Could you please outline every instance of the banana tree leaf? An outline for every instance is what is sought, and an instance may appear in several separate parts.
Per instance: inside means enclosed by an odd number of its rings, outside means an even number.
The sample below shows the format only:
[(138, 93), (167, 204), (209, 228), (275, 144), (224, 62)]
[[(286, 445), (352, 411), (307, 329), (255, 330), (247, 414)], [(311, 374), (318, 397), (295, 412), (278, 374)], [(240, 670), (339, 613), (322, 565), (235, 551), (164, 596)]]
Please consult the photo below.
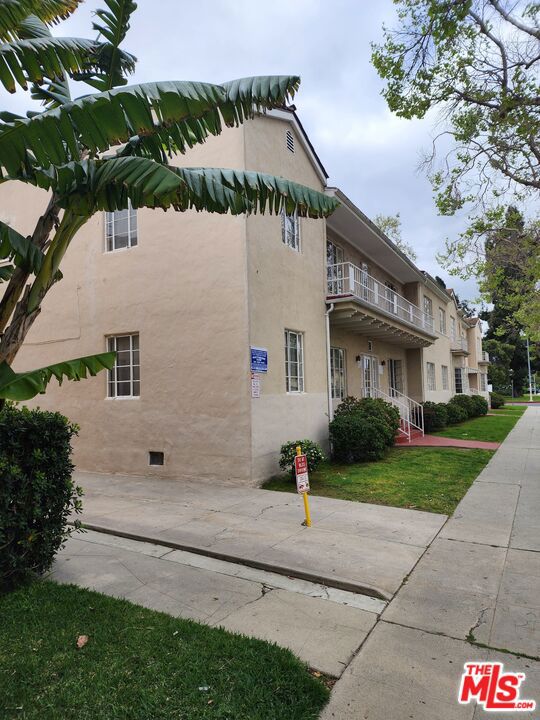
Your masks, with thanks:
[(3, 282), (8, 281), (11, 277), (15, 268), (13, 265), (4, 265), (0, 266), (0, 283)]
[(43, 368), (27, 372), (17, 373), (5, 362), (0, 363), (0, 399), (16, 401), (22, 401), (31, 399), (37, 395), (45, 392), (48, 384), (54, 376), (61, 385), (64, 379), (77, 381), (92, 376), (105, 369), (111, 370), (114, 365), (116, 356), (115, 352), (109, 352), (62, 362)]
[(0, 260), (13, 259), (16, 265), (27, 272), (37, 274), (41, 267), (44, 255), (40, 249), (32, 243), (31, 239), (22, 235), (4, 222), (0, 221)]
[(20, 40), (0, 45), (0, 81), (6, 90), (13, 94), (16, 90), (17, 84), (26, 90), (29, 81), (39, 84), (43, 83), (45, 78), (62, 78), (65, 71), (72, 73), (79, 72), (95, 59), (96, 45), (93, 41), (77, 38), (43, 38), (37, 38)]
[[(134, 72), (136, 58), (131, 55), (120, 50), (120, 46), (130, 28), (130, 19), (137, 6), (133, 0), (104, 0), (108, 10), (99, 9), (94, 13), (100, 22), (93, 22), (93, 27), (98, 33), (98, 39), (105, 38), (106, 42), (101, 42), (93, 62), (90, 65), (89, 71), (77, 77), (100, 91), (106, 91), (118, 86), (128, 84), (124, 74)], [(97, 73), (92, 69), (98, 66), (102, 71)]]
[(299, 215), (320, 218), (330, 215), (338, 205), (337, 201), (320, 192), (283, 178), (262, 173), (215, 168), (181, 168), (161, 165), (150, 159), (138, 157), (126, 157), (74, 163), (39, 174), (39, 185), (60, 195), (59, 204), (83, 215), (88, 215), (97, 210), (111, 211), (126, 208), (130, 200), (133, 207), (172, 208), (178, 211), (193, 210), (234, 214), (263, 212), (278, 213), (284, 208), (290, 213), (296, 211)]
[(221, 132), (223, 120), (227, 126), (233, 126), (258, 110), (281, 106), (294, 94), (299, 82), (299, 77), (272, 77), (238, 81), (223, 86), (204, 83), (172, 81), (129, 86), (83, 97), (32, 118), (0, 127), (0, 164), (11, 177), (22, 177), (36, 162), (41, 168), (79, 160), (82, 147), (86, 148), (93, 156), (138, 135), (160, 134), (161, 141), (166, 137), (179, 148), (189, 147)]
[(17, 30), (20, 23), (30, 15), (35, 15), (48, 24), (55, 24), (66, 18), (76, 10), (83, 0), (0, 0), (0, 40), (9, 40), (18, 37)]

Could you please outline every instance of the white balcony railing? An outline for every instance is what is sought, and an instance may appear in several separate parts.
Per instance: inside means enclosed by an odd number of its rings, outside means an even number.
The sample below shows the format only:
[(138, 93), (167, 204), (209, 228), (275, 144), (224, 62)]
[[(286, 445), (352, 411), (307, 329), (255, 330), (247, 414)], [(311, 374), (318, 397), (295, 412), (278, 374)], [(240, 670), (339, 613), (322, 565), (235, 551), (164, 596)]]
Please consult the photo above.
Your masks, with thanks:
[(468, 352), (468, 342), (466, 338), (462, 337), (452, 337), (452, 335), (450, 339), (451, 345), (451, 350), (454, 350)]
[(434, 320), (432, 316), (425, 313), (418, 307), (392, 289), (377, 280), (365, 271), (350, 263), (341, 263), (327, 266), (327, 288), (328, 296), (334, 297), (351, 295), (370, 305), (393, 315), (417, 328), (434, 334)]

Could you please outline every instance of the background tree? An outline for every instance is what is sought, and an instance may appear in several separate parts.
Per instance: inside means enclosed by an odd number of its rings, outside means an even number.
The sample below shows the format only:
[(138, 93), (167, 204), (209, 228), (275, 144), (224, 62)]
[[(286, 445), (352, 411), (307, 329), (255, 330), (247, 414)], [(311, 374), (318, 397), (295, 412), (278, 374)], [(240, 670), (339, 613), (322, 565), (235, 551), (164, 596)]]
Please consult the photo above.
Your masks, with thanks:
[[(206, 168), (178, 168), (168, 163), (172, 157), (221, 132), (223, 126), (234, 127), (259, 112), (285, 105), (294, 95), (301, 81), (295, 76), (250, 77), (218, 85), (199, 82), (158, 82), (127, 86), (127, 77), (135, 68), (135, 57), (121, 49), (136, 3), (131, 0), (104, 0), (104, 8), (95, 12), (95, 40), (52, 37), (48, 27), (73, 14), (82, 0), (0, 0), (0, 82), (6, 91), (27, 90), (44, 105), (42, 113), (28, 112), (26, 117), (0, 112), (0, 182), (19, 181), (49, 191), (49, 200), (31, 236), (24, 237), (14, 228), (0, 221), (0, 281), (7, 283), (0, 302), (0, 399), (25, 400), (44, 390), (51, 377), (77, 379), (112, 366), (115, 354), (107, 353), (65, 362), (32, 372), (16, 374), (10, 367), (41, 309), (41, 304), (51, 287), (62, 278), (59, 266), (76, 233), (97, 212), (141, 207), (239, 214), (284, 211), (319, 219), (332, 213), (337, 202), (309, 188), (262, 173)], [(83, 96), (73, 99), (71, 93), (73, 82), (83, 83)], [(96, 92), (88, 94), (88, 85)]]
[(375, 216), (374, 223), (397, 247), (413, 261), (416, 261), (417, 255), (412, 246), (405, 241), (402, 236), (402, 231), (400, 214), (399, 212), (394, 215), (389, 215), (379, 214)]

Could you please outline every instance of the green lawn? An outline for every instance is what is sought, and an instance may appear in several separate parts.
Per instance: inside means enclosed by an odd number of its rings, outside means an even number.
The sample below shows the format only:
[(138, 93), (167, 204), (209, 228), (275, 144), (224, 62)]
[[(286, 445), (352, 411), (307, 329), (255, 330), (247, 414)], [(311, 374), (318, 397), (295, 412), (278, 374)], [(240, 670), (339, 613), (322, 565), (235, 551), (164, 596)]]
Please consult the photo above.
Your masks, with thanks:
[[(289, 652), (276, 646), (142, 608), (127, 602), (77, 588), (48, 582), (36, 583), (0, 598), (0, 718), (6, 720), (196, 720), (209, 718), (223, 720), (283, 720), (316, 718), (327, 700), (329, 691), (322, 681), (310, 675), (306, 667)], [(87, 635), (90, 639), (84, 648), (76, 649), (78, 635)]]
[(448, 427), (443, 430), (431, 433), (431, 434), (444, 437), (462, 439), (498, 442), (502, 442), (507, 435), (517, 422), (521, 414), (515, 413), (504, 413), (500, 412), (493, 416), (482, 416)]
[[(380, 461), (351, 465), (326, 464), (310, 476), (311, 494), (347, 500), (410, 508), (446, 514), (451, 514), (473, 481), (493, 455), (492, 451), (451, 448), (404, 448), (391, 448), (387, 457)], [(269, 490), (296, 492), (295, 485), (288, 476), (280, 476), (270, 480), (264, 487)]]
[[(527, 393), (523, 395), (517, 397), (503, 396), (506, 402), (530, 402), (530, 395)], [(532, 397), (534, 402), (540, 402), (540, 395), (534, 395), (534, 393)]]
[(512, 415), (520, 417), (524, 414), (527, 408), (524, 406), (512, 406), (506, 405), (501, 408), (497, 409), (491, 409), (488, 411), (490, 414), (499, 415), (499, 414), (506, 415)]

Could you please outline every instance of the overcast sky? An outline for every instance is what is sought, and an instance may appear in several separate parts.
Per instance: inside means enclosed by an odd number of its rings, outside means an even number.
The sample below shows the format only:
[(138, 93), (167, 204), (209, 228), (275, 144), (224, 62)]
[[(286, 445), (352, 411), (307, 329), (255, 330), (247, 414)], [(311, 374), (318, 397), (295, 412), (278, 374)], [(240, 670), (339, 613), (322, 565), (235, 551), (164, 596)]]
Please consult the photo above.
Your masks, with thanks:
[[(301, 88), (295, 100), (299, 116), (329, 175), (329, 184), (339, 186), (370, 218), (379, 213), (401, 214), (404, 238), (416, 249), (419, 266), (434, 275), (439, 273), (462, 297), (474, 299), (476, 286), (447, 276), (436, 264), (435, 254), (444, 247), (444, 238), (455, 236), (464, 223), (457, 218), (444, 218), (437, 215), (429, 180), (417, 169), (421, 151), (431, 145), (432, 121), (405, 121), (392, 116), (381, 94), (382, 84), (370, 62), (370, 42), (380, 40), (382, 22), (393, 23), (395, 11), (391, 0), (273, 0), (265, 3), (249, 0), (140, 0), (124, 47), (138, 57), (137, 70), (132, 82), (170, 79), (218, 82), (248, 75), (271, 74), (299, 74), (302, 78)], [(102, 5), (96, 0), (87, 0), (72, 18), (61, 25), (55, 34), (91, 37), (91, 12)], [(24, 94), (18, 93), (11, 103), (12, 110), (23, 110)]]

